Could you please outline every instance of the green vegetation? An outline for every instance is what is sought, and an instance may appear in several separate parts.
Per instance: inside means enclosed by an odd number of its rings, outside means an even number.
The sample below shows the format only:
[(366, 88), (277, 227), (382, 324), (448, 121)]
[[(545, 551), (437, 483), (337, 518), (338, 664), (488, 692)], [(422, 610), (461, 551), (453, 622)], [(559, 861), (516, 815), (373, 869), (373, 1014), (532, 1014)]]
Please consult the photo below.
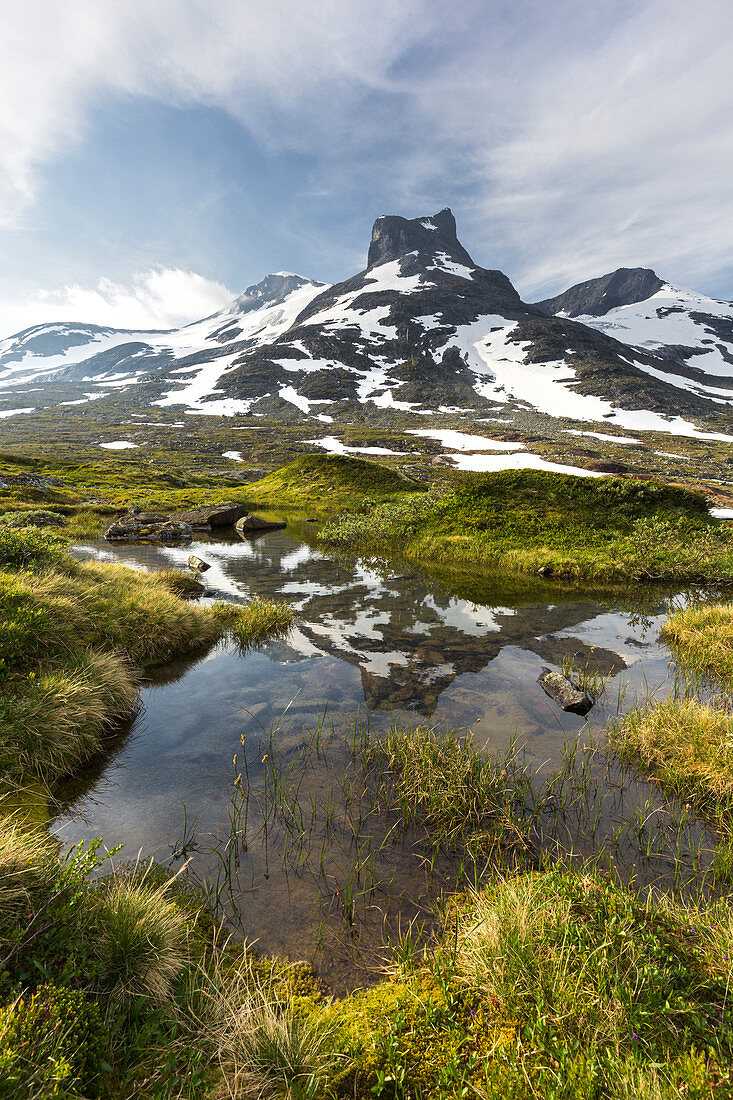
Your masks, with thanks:
[[(289, 605), (276, 601), (265, 599), (258, 599), (244, 605), (232, 605), (228, 618), (228, 623), (231, 634), (244, 650), (267, 639), (281, 637), (287, 634), (295, 618), (295, 613)], [(222, 615), (226, 614), (222, 609)]]
[(511, 812), (525, 777), (511, 758), (487, 757), (477, 750), (470, 737), (462, 737), (457, 730), (440, 730), (427, 726), (406, 729), (395, 725), (386, 738), (377, 741), (366, 739), (361, 750), (364, 766), (376, 769), (383, 778), (376, 799), (383, 811), (397, 812), (405, 826), (420, 825), (442, 845), (463, 846), (473, 855), (486, 855), (499, 843), (506, 843), (508, 834), (518, 831)]
[(692, 801), (712, 818), (720, 820), (733, 811), (733, 716), (720, 709), (700, 703), (693, 699), (673, 699), (635, 709), (621, 722), (614, 724), (611, 729), (612, 742), (621, 755), (631, 762), (639, 762), (676, 797)]
[(382, 464), (342, 455), (307, 454), (248, 486), (247, 500), (256, 503), (299, 506), (307, 504), (332, 512), (335, 508), (349, 506), (372, 507), (376, 502), (417, 491), (420, 487), (417, 482)]
[(672, 615), (663, 626), (662, 634), (671, 644), (684, 668), (702, 675), (708, 675), (733, 687), (733, 604), (715, 604), (688, 607)]
[[(542, 823), (592, 784), (585, 770), (591, 751), (572, 759), (541, 791), (513, 755), (488, 757), (453, 732), (395, 727), (383, 741), (355, 735), (351, 794), (357, 856), (363, 799), (370, 824), (383, 817), (385, 837), (419, 834), (426, 867), (437, 850), (450, 849), (462, 866), (485, 866), (484, 887), (446, 901), (436, 931), (402, 938), (381, 984), (338, 999), (328, 998), (305, 966), (264, 959), (218, 932), (203, 899), (189, 883), (154, 866), (122, 869), (105, 877), (99, 841), (63, 857), (33, 808), (54, 783), (94, 755), (117, 720), (135, 707), (140, 669), (232, 636), (242, 648), (288, 632), (293, 610), (269, 601), (200, 607), (182, 598), (202, 592), (199, 580), (175, 569), (153, 574), (71, 559), (66, 539), (33, 523), (47, 509), (64, 518), (63, 536), (90, 532), (123, 503), (168, 510), (223, 499), (358, 510), (329, 524), (323, 534), (337, 544), (429, 563), (599, 580), (733, 580), (733, 540), (730, 529), (709, 519), (703, 498), (685, 490), (630, 480), (595, 480), (532, 472), (456, 477), (449, 488), (425, 492), (392, 469), (349, 457), (305, 456), (252, 485), (222, 488), (221, 479), (119, 460), (63, 468), (64, 487), (15, 486), (0, 530), (0, 762), (6, 785), (0, 818), (0, 1094), (12, 1100), (101, 1097), (404, 1100), (733, 1098), (733, 923), (727, 901), (684, 906), (661, 892), (636, 891), (575, 863), (552, 865), (540, 855)], [(718, 882), (733, 876), (733, 726), (729, 711), (687, 697), (633, 711), (610, 735), (622, 758), (647, 768), (667, 790), (711, 816), (724, 833), (712, 870)], [(684, 668), (733, 682), (733, 608), (682, 611), (664, 626)], [(276, 751), (266, 754), (267, 806), (307, 835), (296, 802), (304, 767), (288, 762), (286, 779), (276, 778)], [(246, 828), (249, 790), (237, 775), (229, 848)], [(586, 668), (584, 686), (603, 692), (602, 678)], [(342, 888), (339, 900), (353, 924), (354, 903)], [(327, 793), (328, 828), (335, 829), (336, 809)], [(84, 503), (91, 492), (104, 494), (103, 503)], [(319, 725), (314, 752), (325, 753)]]
[(399, 555), (425, 564), (452, 564), (487, 570), (538, 572), (554, 577), (619, 581), (669, 581), (712, 580), (728, 583), (733, 580), (733, 534), (729, 527), (710, 518), (702, 495), (670, 486), (615, 478), (593, 479), (535, 471), (509, 471), (495, 474), (467, 475), (453, 489), (410, 496), (399, 502), (336, 518), (324, 526), (320, 536), (328, 542), (380, 554)]
[[(681, 697), (636, 708), (621, 722), (612, 723), (610, 733), (615, 747), (625, 759), (640, 761), (663, 786), (677, 797), (690, 800), (708, 817), (715, 821), (728, 840), (733, 834), (733, 715), (725, 701), (701, 702), (687, 693)], [(729, 690), (733, 686), (733, 605), (710, 604), (684, 608), (670, 616), (662, 627), (662, 634), (672, 644), (682, 670), (698, 681), (701, 676)]]
[(497, 877), (488, 888), (447, 904), (437, 938), (404, 940), (389, 977), (376, 987), (335, 1000), (325, 997), (306, 968), (258, 958), (248, 950), (206, 933), (190, 891), (157, 872), (90, 880), (101, 859), (97, 843), (60, 860), (49, 841), (6, 824), (0, 836), (0, 1063), (5, 1097), (18, 1100), (28, 1097), (289, 1097), (304, 1100), (485, 1097), (490, 1098), (713, 1098), (733, 1095), (733, 1010), (730, 995), (733, 925), (727, 903), (689, 909), (661, 896), (635, 894), (594, 873), (563, 869)]
[(254, 644), (272, 633), (285, 633), (292, 617), (289, 608), (270, 602), (255, 601), (243, 610), (227, 604), (199, 608), (179, 595), (200, 593), (199, 581), (174, 570), (148, 574), (116, 565), (74, 561), (58, 538), (34, 528), (0, 528), (0, 613), (4, 622), (0, 640), (0, 764), (7, 784), (22, 785), (39, 781), (48, 787), (94, 755), (114, 722), (130, 712), (135, 705), (140, 668), (168, 661), (186, 652), (210, 646), (231, 628), (240, 645)]

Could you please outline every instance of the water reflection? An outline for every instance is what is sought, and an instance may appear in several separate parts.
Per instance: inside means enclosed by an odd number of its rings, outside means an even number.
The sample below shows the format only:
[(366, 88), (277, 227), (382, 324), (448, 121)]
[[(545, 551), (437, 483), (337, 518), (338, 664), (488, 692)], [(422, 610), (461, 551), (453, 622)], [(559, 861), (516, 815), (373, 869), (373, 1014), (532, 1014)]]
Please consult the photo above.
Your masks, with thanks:
[[(250, 541), (204, 539), (185, 549), (93, 543), (78, 552), (143, 568), (184, 567), (191, 551), (209, 562), (207, 598), (246, 599), (256, 595), (289, 601), (298, 611), (297, 625), (286, 640), (243, 655), (230, 643), (215, 645), (206, 655), (174, 663), (152, 675), (142, 693), (142, 710), (79, 781), (67, 787), (57, 829), (66, 842), (103, 834), (110, 844), (124, 842), (127, 859), (139, 852), (167, 860), (180, 838), (183, 805), (201, 836), (216, 837), (226, 828), (231, 807), (234, 754), (246, 769), (252, 790), (267, 798), (268, 751), (302, 774), (302, 797), (316, 801), (349, 762), (344, 740), (356, 714), (367, 716), (374, 732), (386, 729), (393, 720), (474, 728), (476, 743), (505, 752), (516, 741), (526, 746), (534, 768), (545, 769), (561, 764), (566, 741), (589, 729), (585, 719), (559, 711), (536, 682), (543, 664), (559, 665), (567, 655), (610, 677), (610, 689), (589, 717), (596, 729), (640, 692), (666, 690), (669, 654), (657, 634), (670, 597), (646, 595), (642, 615), (636, 599), (551, 588), (545, 581), (487, 582), (468, 577), (443, 585), (413, 570), (402, 571), (326, 554), (315, 542), (313, 526), (298, 522)], [(307, 956), (317, 941), (324, 942), (324, 894), (317, 875), (300, 876), (296, 884), (271, 856), (285, 838), (274, 835), (248, 843), (246, 861), (237, 870), (247, 935), (267, 950)], [(422, 902), (446, 881), (447, 867), (433, 864), (427, 877), (417, 848), (405, 839), (379, 851), (374, 872), (384, 882), (368, 910), (374, 941), (420, 911)], [(300, 755), (325, 712), (333, 733), (330, 760), (303, 763)], [(321, 965), (334, 986), (342, 979), (345, 965), (333, 943)], [(332, 854), (326, 881), (345, 875), (346, 857)], [(200, 874), (208, 874), (217, 863), (210, 850), (193, 857)]]

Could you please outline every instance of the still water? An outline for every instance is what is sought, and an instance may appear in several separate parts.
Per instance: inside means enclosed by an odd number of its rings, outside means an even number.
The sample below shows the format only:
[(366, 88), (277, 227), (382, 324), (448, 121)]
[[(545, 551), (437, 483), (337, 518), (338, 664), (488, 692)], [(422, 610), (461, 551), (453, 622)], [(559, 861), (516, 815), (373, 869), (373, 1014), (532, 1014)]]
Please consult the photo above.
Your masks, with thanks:
[[(149, 569), (181, 567), (192, 552), (209, 561), (206, 598), (242, 601), (258, 595), (290, 602), (298, 616), (286, 639), (243, 654), (229, 642), (151, 673), (143, 688), (141, 709), (80, 780), (67, 787), (55, 830), (66, 844), (101, 834), (109, 845), (123, 843), (125, 859), (153, 857), (175, 869), (188, 857), (191, 872), (208, 881), (222, 873), (222, 841), (231, 827), (234, 778), (258, 796), (247, 806), (246, 842), (239, 845), (232, 871), (231, 846), (227, 847), (229, 897), (236, 895), (236, 928), (263, 951), (312, 958), (334, 988), (359, 981), (359, 965), (367, 965), (367, 939), (377, 951), (385, 939), (425, 913), (431, 899), (453, 881), (448, 863), (427, 859), (415, 839), (389, 834), (388, 823), (370, 822), (368, 843), (378, 850), (369, 867), (370, 890), (352, 870), (361, 850), (352, 827), (320, 845), (292, 832), (268, 823), (268, 775), (274, 759), (314, 821), (316, 803), (343, 797), (343, 776), (349, 765), (349, 744), (360, 722), (378, 734), (394, 722), (473, 730), (474, 742), (492, 752), (523, 745), (530, 768), (540, 773), (561, 764), (565, 744), (578, 736), (585, 742), (613, 716), (653, 691), (662, 696), (669, 690), (669, 652), (659, 639), (659, 627), (677, 595), (638, 596), (604, 596), (551, 588), (546, 582), (434, 581), (419, 572), (332, 555), (317, 544), (313, 523), (290, 517), (287, 528), (244, 541), (203, 538), (185, 549), (94, 542), (78, 547), (78, 554)], [(606, 693), (585, 719), (560, 711), (536, 683), (543, 666), (557, 667), (568, 656), (608, 677)], [(630, 798), (649, 799), (651, 787), (629, 781)], [(313, 752), (314, 729), (329, 743), (329, 752)], [(619, 818), (616, 807), (605, 811), (607, 834)], [(354, 948), (354, 913), (359, 909), (359, 950)]]

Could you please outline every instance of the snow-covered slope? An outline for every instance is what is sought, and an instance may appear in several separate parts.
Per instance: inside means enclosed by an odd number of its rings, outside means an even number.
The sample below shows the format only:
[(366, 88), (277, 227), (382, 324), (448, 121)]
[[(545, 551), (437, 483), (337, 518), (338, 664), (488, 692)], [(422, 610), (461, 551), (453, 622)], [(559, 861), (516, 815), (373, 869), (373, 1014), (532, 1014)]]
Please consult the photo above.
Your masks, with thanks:
[(243, 350), (273, 340), (290, 325), (307, 304), (325, 285), (284, 272), (271, 275), (246, 290), (227, 309), (178, 330), (131, 331), (75, 323), (38, 325), (0, 342), (0, 389), (11, 398), (41, 383), (45, 384), (33, 392), (50, 391), (52, 397), (80, 387), (91, 390), (72, 402), (80, 405), (112, 391), (123, 391), (135, 383), (153, 379), (168, 382), (171, 387), (158, 404), (183, 404), (194, 411), (201, 397), (214, 394), (218, 380)]
[(641, 365), (649, 374), (669, 384), (720, 404), (733, 400), (733, 303), (713, 299), (663, 282), (654, 272), (647, 269), (620, 269), (599, 279), (576, 285), (557, 297), (536, 304), (558, 316), (567, 316), (631, 346), (654, 354), (663, 361)]
[(125, 332), (78, 324), (37, 326), (0, 343), (0, 416), (58, 405), (80, 405), (105, 396), (115, 409), (126, 403), (191, 415), (238, 415), (333, 422), (459, 414), (491, 419), (500, 410), (536, 410), (546, 416), (644, 430), (728, 438), (719, 428), (733, 401), (733, 306), (674, 290), (647, 269), (622, 269), (535, 305), (524, 303), (505, 274), (478, 266), (457, 238), (454, 216), (448, 208), (422, 218), (381, 217), (375, 222), (365, 270), (332, 287), (280, 271), (246, 290), (228, 309), (173, 332)]

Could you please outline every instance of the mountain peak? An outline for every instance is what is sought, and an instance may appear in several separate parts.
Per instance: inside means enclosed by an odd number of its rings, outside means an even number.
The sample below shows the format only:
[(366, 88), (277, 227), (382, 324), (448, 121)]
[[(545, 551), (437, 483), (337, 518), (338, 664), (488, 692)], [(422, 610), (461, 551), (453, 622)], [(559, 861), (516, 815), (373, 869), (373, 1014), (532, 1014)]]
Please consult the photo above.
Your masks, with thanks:
[(576, 284), (557, 296), (534, 303), (542, 312), (552, 315), (560, 313), (570, 316), (601, 316), (616, 308), (646, 300), (659, 291), (665, 284), (651, 268), (620, 268), (601, 277)]
[(294, 291), (303, 286), (310, 285), (318, 286), (323, 285), (293, 273), (280, 271), (266, 275), (259, 283), (250, 285), (244, 292), (235, 299), (228, 311), (232, 313), (245, 313), (259, 308), (265, 305), (276, 305), (280, 303)]
[(456, 222), (451, 210), (447, 207), (432, 215), (409, 219), (394, 215), (387, 215), (377, 218), (373, 226), (367, 264), (368, 269), (416, 251), (422, 254), (432, 256), (437, 252), (445, 252), (451, 259), (473, 267), (473, 260), (457, 239)]

